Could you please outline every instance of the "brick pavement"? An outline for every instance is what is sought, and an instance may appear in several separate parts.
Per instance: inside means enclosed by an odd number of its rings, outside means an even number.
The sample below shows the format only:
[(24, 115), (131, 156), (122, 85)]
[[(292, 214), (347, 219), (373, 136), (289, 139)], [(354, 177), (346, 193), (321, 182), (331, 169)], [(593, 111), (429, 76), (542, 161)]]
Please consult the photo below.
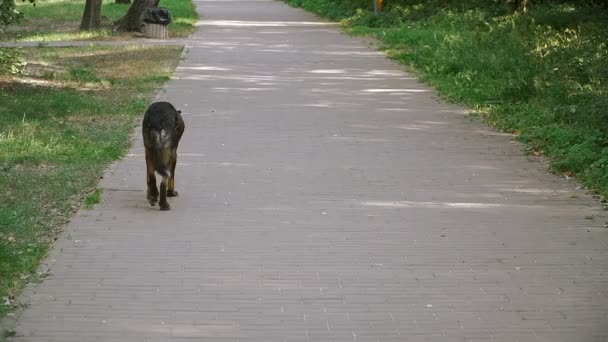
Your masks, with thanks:
[(432, 91), (363, 41), (341, 34), (336, 26), (279, 2), (259, 0), (212, 0), (196, 2), (203, 18), (174, 77), (159, 95), (184, 110), (187, 127), (180, 149), (176, 187), (182, 196), (170, 200), (173, 210), (164, 213), (148, 206), (145, 196), (144, 163), (139, 131), (130, 155), (110, 169), (101, 184), (104, 201), (93, 210), (81, 210), (71, 222), (47, 260), (51, 273), (42, 285), (28, 287), (22, 300), (31, 304), (19, 315), (14, 342), (174, 341), (608, 341), (608, 234), (599, 204), (570, 181), (546, 173), (546, 164), (526, 158), (511, 136), (500, 134), (468, 119), (461, 108), (438, 101)]

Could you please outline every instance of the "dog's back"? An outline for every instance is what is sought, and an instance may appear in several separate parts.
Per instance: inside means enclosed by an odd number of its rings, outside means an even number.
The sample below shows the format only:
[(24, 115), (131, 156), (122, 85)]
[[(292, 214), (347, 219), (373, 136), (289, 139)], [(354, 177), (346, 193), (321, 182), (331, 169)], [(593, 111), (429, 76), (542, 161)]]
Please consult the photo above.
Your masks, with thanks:
[(143, 129), (144, 145), (152, 154), (154, 158), (155, 170), (161, 175), (166, 176), (168, 171), (167, 169), (171, 160), (171, 155), (177, 147), (178, 140), (177, 121), (179, 113), (172, 104), (165, 102), (156, 102), (149, 107), (144, 116), (143, 124)]
[(176, 126), (177, 116), (178, 112), (172, 104), (168, 102), (156, 102), (151, 104), (144, 115), (143, 124), (144, 129), (161, 131), (162, 129), (169, 130), (175, 132)]

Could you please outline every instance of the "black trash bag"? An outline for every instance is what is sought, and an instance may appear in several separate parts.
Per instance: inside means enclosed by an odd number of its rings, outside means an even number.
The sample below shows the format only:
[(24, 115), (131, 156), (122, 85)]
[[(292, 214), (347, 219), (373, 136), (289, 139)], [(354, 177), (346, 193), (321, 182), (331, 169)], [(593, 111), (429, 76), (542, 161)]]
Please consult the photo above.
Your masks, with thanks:
[(148, 8), (144, 14), (143, 22), (148, 23), (164, 25), (168, 25), (171, 21), (171, 15), (167, 8), (158, 7), (160, 8)]

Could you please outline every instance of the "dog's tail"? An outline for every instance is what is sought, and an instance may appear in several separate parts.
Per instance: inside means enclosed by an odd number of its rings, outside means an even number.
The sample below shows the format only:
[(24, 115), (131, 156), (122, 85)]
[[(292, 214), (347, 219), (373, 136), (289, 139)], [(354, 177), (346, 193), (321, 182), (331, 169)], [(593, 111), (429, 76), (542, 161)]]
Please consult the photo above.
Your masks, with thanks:
[(152, 133), (154, 141), (153, 147), (155, 156), (155, 171), (160, 175), (164, 177), (170, 177), (171, 172), (168, 168), (170, 163), (172, 139), (170, 135), (164, 128), (159, 131), (155, 130)]

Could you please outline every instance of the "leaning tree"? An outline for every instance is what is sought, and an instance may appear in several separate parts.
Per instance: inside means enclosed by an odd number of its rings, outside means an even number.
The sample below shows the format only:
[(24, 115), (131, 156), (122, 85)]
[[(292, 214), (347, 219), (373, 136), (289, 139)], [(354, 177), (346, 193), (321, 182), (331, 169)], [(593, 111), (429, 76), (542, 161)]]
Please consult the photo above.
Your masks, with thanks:
[(143, 16), (147, 8), (152, 7), (157, 7), (160, 0), (134, 0), (127, 12), (123, 17), (116, 22), (116, 27), (118, 31), (141, 32), (143, 25)]
[[(120, 31), (141, 31), (143, 24), (142, 18), (147, 8), (157, 6), (160, 0), (134, 0), (130, 6), (126, 14), (116, 22), (116, 29)], [(83, 30), (93, 30), (101, 28), (102, 0), (86, 0), (85, 7), (80, 27)], [(130, 3), (130, 0), (116, 0), (116, 3)], [(1, 1), (8, 1), (6, 0), (0, 0)]]

